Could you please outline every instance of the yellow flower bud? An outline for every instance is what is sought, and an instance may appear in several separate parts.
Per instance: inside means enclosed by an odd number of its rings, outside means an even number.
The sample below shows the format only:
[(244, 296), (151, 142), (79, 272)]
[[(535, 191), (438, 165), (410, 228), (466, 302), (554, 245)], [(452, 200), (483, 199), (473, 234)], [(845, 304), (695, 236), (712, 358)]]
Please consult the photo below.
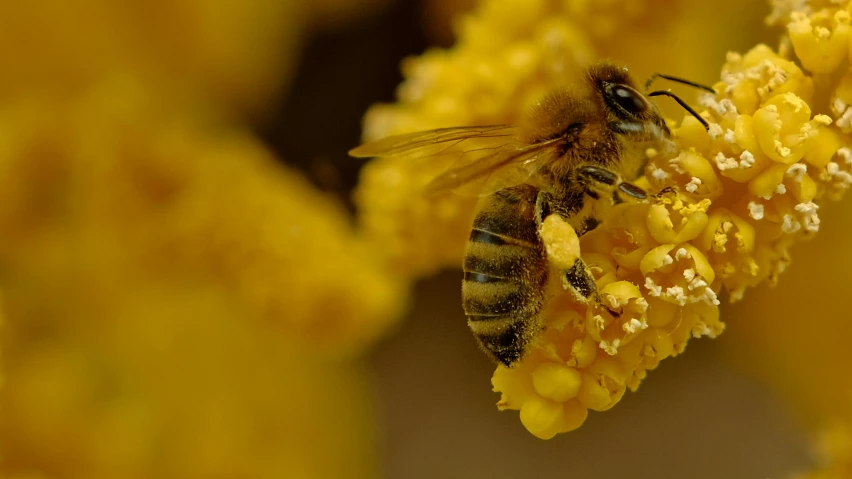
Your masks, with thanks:
[(770, 100), (754, 114), (754, 127), (755, 135), (761, 148), (765, 154), (774, 160), (788, 165), (797, 162), (804, 154), (804, 145), (809, 137), (801, 131), (810, 119), (810, 106), (794, 93), (788, 93), (783, 95), (775, 96)]
[(564, 411), (562, 404), (539, 397), (535, 396), (527, 399), (520, 408), (520, 420), (530, 433), (542, 439), (550, 439), (563, 429)]
[(559, 402), (564, 402), (576, 396), (580, 388), (581, 382), (581, 374), (577, 369), (556, 363), (546, 362), (540, 365), (532, 374), (534, 388), (540, 396)]
[(844, 10), (839, 10), (832, 17), (828, 16), (826, 10), (810, 16), (803, 12), (792, 12), (791, 20), (787, 27), (790, 39), (797, 55), (805, 68), (811, 72), (828, 74), (836, 70), (842, 61), (846, 60), (849, 49), (850, 14)]

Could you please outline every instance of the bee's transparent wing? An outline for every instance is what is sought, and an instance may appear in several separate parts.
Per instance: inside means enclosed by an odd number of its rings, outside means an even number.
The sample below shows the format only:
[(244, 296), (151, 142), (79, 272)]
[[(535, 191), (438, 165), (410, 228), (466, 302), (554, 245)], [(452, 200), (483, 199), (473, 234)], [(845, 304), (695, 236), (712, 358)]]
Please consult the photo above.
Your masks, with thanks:
[(555, 139), (526, 146), (508, 145), (472, 162), (459, 161), (457, 165), (433, 179), (425, 188), (425, 193), (429, 195), (439, 194), (448, 191), (477, 196), (486, 196), (502, 189), (524, 183), (544, 165), (557, 159), (560, 154), (554, 144)]
[(530, 145), (519, 142), (517, 128), (506, 125), (455, 127), (393, 136), (365, 144), (350, 151), (350, 155), (357, 157), (392, 157), (403, 160), (429, 161), (432, 172), (437, 164), (448, 170), (433, 179), (426, 187), (424, 193), (431, 195), (452, 191), (465, 195), (485, 196), (501, 189), (523, 183), (544, 164), (558, 157), (552, 140)]
[[(454, 127), (391, 136), (386, 138), (364, 144), (351, 150), (349, 154), (354, 157), (394, 157), (412, 159), (439, 156), (451, 151), (465, 151), (482, 146), (483, 142), (493, 145), (502, 145), (517, 142), (517, 128), (507, 125), (493, 125), (488, 126)], [(465, 143), (475, 143), (466, 149)]]

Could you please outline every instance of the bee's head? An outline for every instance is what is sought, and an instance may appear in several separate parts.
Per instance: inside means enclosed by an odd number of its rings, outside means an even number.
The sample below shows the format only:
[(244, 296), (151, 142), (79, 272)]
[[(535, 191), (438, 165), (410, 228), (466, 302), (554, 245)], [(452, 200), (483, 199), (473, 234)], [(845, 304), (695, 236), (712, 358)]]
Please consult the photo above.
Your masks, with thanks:
[(602, 111), (606, 112), (606, 121), (609, 128), (615, 133), (629, 136), (636, 140), (658, 142), (669, 139), (671, 134), (659, 109), (648, 97), (639, 92), (626, 67), (616, 65), (608, 63), (600, 63), (590, 67), (587, 71), (586, 77), (590, 84), (595, 97)]

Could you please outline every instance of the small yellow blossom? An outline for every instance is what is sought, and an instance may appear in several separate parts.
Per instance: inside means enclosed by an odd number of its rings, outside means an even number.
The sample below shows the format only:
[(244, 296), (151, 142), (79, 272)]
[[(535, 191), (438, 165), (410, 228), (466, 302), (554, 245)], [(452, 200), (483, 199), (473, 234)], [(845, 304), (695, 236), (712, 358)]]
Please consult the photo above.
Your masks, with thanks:
[[(521, 422), (533, 434), (543, 439), (580, 427), (589, 410), (604, 411), (617, 404), (627, 389), (636, 390), (644, 377), (664, 359), (683, 352), (690, 337), (715, 337), (725, 329), (719, 314), (720, 299), (740, 300), (748, 288), (767, 282), (774, 284), (790, 262), (789, 248), (820, 230), (819, 208), (824, 199), (839, 199), (852, 178), (848, 140), (852, 82), (837, 70), (848, 54), (848, 8), (835, 2), (821, 10), (777, 9), (772, 18), (786, 19), (791, 48), (779, 53), (762, 44), (743, 54), (730, 53), (712, 93), (698, 99), (710, 129), (688, 115), (674, 131), (676, 154), (650, 153), (645, 176), (636, 183), (657, 194), (645, 203), (616, 205), (598, 228), (580, 238), (580, 253), (595, 275), (602, 305), (584, 306), (568, 294), (554, 296), (544, 312), (547, 328), (525, 359), (512, 369), (499, 365), (491, 381), (501, 395), (498, 408), (519, 410)], [(366, 136), (372, 138), (398, 132), (456, 124), (499, 123), (516, 119), (525, 102), (541, 94), (541, 78), (548, 89), (561, 87), (563, 75), (550, 76), (498, 68), (501, 53), (521, 44), (541, 51), (536, 35), (562, 19), (557, 14), (541, 19), (531, 10), (510, 19), (492, 17), (497, 9), (487, 2), (476, 19), (479, 30), (507, 32), (497, 44), (475, 49), (478, 36), (464, 37), (452, 52), (435, 52), (408, 64), (429, 70), (412, 71), (401, 91), (401, 105), (375, 108), (368, 114)], [(412, 237), (431, 246), (396, 265), (410, 274), (421, 274), (459, 259), (472, 205), (461, 201), (442, 205), (438, 212), (399, 186), (409, 187), (407, 168), (385, 158), (366, 166), (359, 192), (362, 224), (396, 255), (407, 252), (406, 243)], [(576, 256), (575, 232), (551, 223), (540, 231), (552, 263)], [(389, 184), (393, 200), (378, 206), (368, 195)], [(478, 92), (494, 93), (486, 107), (479, 104)], [(481, 71), (492, 71), (493, 85), (476, 76)], [(578, 43), (580, 53), (595, 47), (595, 40)], [(581, 63), (576, 57), (570, 57), (572, 75)], [(430, 224), (430, 232), (417, 228), (417, 224)]]

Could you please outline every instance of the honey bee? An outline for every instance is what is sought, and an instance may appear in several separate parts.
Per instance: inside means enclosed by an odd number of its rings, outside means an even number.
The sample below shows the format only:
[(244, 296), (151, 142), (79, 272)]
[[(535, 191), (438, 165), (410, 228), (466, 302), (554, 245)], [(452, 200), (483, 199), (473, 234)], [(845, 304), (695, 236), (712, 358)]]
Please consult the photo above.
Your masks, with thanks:
[[(453, 151), (462, 156), (453, 167), (433, 179), (426, 187), (426, 194), (438, 194), (476, 185), (479, 197), (463, 264), (462, 302), (469, 326), (482, 348), (492, 359), (509, 367), (521, 360), (534, 338), (545, 328), (540, 314), (545, 303), (550, 267), (538, 228), (549, 215), (559, 215), (581, 235), (597, 227), (608, 208), (624, 201), (645, 201), (648, 193), (630, 182), (641, 176), (649, 147), (661, 148), (670, 140), (670, 131), (658, 107), (648, 97), (665, 95), (673, 98), (707, 128), (707, 122), (669, 90), (641, 94), (626, 67), (604, 62), (586, 68), (581, 82), (573, 89), (554, 92), (540, 100), (519, 125), (453, 127), (389, 137), (351, 149), (350, 154), (356, 157), (434, 158)], [(573, 266), (561, 273), (565, 287), (581, 302), (600, 302), (594, 277), (582, 259), (577, 259)], [(713, 88), (657, 73), (646, 82), (646, 91), (654, 78), (661, 77), (713, 92)]]

